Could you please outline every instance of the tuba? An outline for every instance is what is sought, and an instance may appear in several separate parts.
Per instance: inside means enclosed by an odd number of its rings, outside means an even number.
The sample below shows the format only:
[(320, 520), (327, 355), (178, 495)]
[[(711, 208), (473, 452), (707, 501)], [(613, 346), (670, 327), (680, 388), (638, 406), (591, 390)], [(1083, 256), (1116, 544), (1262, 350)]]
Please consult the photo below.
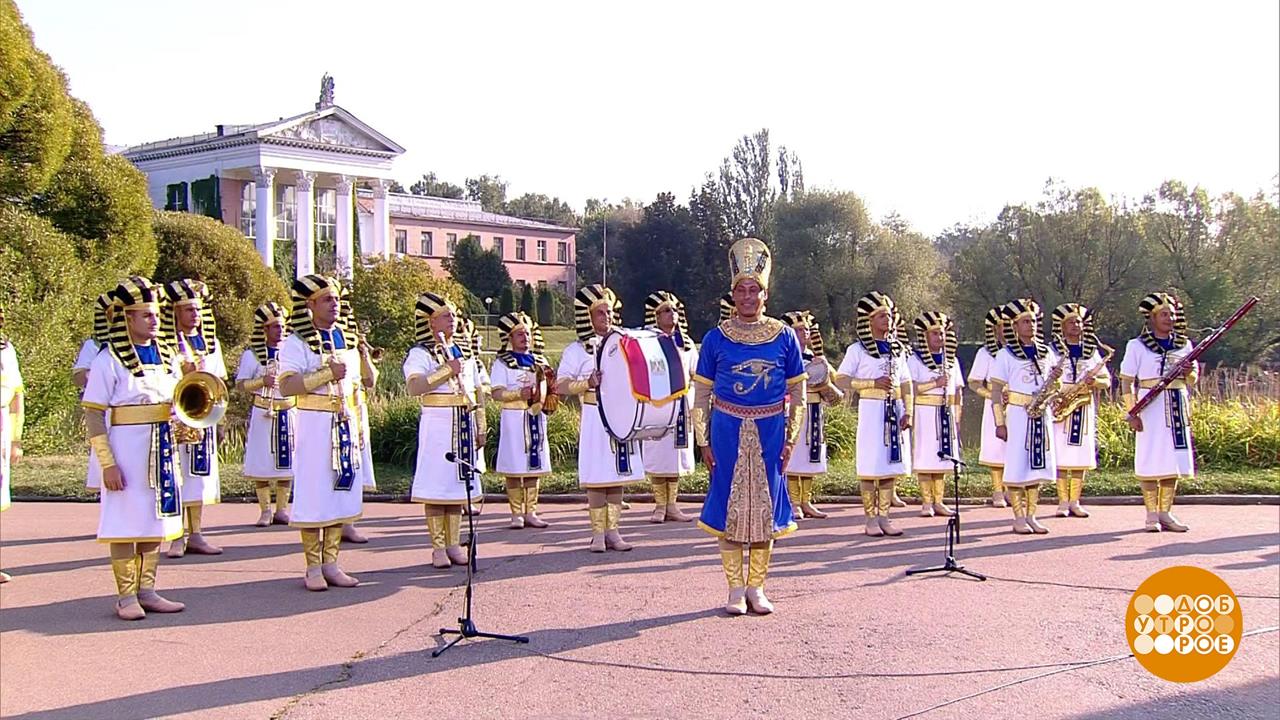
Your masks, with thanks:
[(177, 422), (174, 428), (175, 440), (181, 444), (195, 444), (202, 440), (202, 431), (217, 424), (225, 414), (227, 406), (228, 390), (224, 381), (217, 376), (206, 371), (199, 370), (187, 374), (177, 383), (173, 395), (173, 404)]

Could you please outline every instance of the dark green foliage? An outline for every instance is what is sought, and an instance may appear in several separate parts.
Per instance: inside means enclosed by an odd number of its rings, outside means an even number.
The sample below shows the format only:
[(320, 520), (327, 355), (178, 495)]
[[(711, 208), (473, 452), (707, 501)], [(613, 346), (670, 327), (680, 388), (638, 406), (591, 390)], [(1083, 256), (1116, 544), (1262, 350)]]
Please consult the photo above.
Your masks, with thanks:
[(519, 307), (520, 311), (532, 316), (535, 312), (533, 291), (532, 287), (529, 283), (525, 283), (522, 287), (520, 298)]

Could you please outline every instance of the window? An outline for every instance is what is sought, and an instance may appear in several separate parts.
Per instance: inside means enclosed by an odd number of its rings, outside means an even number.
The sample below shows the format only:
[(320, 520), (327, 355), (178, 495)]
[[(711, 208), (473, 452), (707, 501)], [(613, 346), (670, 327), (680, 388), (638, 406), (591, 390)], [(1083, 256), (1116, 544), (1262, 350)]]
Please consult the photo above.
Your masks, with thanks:
[(296, 240), (296, 213), (297, 209), (296, 202), (295, 187), (287, 185), (277, 185), (275, 194), (277, 227), (276, 235), (278, 239)]
[(567, 281), (557, 281), (557, 287), (561, 293), (567, 294)]
[(166, 189), (166, 202), (165, 209), (172, 211), (180, 211), (184, 212), (188, 210), (188, 188), (187, 183), (183, 182), (168, 185)]
[(559, 241), (557, 245), (557, 262), (561, 264), (568, 264), (568, 243), (564, 241)]
[(526, 258), (526, 241), (522, 238), (516, 238), (515, 252), (517, 261), (524, 261)]
[(497, 254), (501, 258), (505, 259), (504, 248), (504, 238), (496, 235), (493, 240), (493, 244), (492, 248)]
[(433, 249), (433, 233), (430, 231), (422, 231), (420, 238), (420, 254), (423, 256), (431, 256), (434, 254)]
[(456, 251), (457, 239), (457, 233), (447, 233), (446, 244), (446, 255), (449, 257), (453, 257)]
[(547, 262), (547, 242), (544, 238), (537, 240), (537, 261), (543, 263)]
[(243, 184), (242, 189), (239, 222), (239, 227), (242, 234), (249, 238), (256, 238), (256, 182), (250, 181)]
[(321, 189), (316, 192), (314, 214), (315, 241), (335, 242), (336, 238), (336, 189)]
[(407, 230), (401, 229), (397, 229), (395, 232), (395, 252), (401, 255), (407, 254)]
[(548, 287), (548, 282), (545, 280), (538, 280), (537, 283), (538, 291), (540, 292)]

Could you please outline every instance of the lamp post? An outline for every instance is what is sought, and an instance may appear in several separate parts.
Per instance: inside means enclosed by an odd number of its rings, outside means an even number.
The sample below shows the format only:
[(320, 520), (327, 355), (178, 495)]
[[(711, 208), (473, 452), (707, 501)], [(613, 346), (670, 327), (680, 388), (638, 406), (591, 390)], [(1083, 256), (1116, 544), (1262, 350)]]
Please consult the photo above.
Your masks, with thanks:
[(485, 322), (485, 341), (486, 347), (491, 347), (490, 325), (491, 311), (491, 306), (495, 299), (491, 297), (485, 297), (484, 302), (486, 307)]

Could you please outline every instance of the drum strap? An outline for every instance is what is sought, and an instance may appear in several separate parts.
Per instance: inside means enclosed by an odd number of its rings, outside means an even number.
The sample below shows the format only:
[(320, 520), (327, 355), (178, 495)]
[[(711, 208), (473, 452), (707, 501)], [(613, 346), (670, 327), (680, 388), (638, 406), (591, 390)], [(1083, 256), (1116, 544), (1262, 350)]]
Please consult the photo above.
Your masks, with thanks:
[(686, 397), (681, 396), (677, 402), (675, 432), (675, 448), (680, 449), (684, 449), (689, 447), (689, 438), (688, 415)]

